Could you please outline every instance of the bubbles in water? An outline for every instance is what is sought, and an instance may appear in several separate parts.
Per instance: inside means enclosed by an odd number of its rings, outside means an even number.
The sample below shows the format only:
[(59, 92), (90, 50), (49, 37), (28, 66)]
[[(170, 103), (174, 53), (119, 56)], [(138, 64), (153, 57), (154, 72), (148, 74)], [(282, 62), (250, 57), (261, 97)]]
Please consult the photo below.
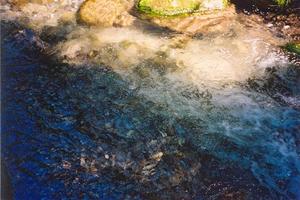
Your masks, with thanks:
[[(256, 77), (263, 77), (266, 69), (274, 66), (284, 68), (288, 67), (288, 60), (277, 52), (276, 48), (261, 35), (246, 34), (247, 30), (242, 28), (235, 30), (235, 36), (224, 36), (201, 38), (189, 38), (178, 48), (173, 48), (174, 36), (169, 34), (165, 37), (131, 27), (132, 28), (115, 28), (80, 30), (69, 37), (69, 40), (58, 45), (66, 62), (79, 65), (86, 64), (98, 65), (103, 64), (110, 67), (131, 85), (138, 95), (153, 102), (158, 105), (162, 105), (161, 115), (179, 123), (177, 126), (182, 126), (183, 134), (192, 135), (193, 143), (201, 151), (206, 151), (222, 160), (237, 162), (246, 168), (251, 169), (253, 173), (262, 184), (285, 195), (284, 191), (278, 186), (277, 180), (287, 180), (294, 174), (298, 174), (299, 159), (295, 147), (286, 148), (287, 142), (278, 141), (275, 136), (287, 123), (295, 125), (300, 124), (300, 112), (281, 106), (267, 95), (249, 90), (243, 86), (247, 80)], [(196, 124), (197, 128), (193, 129), (183, 123), (184, 119)], [(229, 150), (227, 143), (235, 146), (236, 151)], [(73, 46), (81, 47), (72, 52)], [(294, 138), (287, 143), (295, 144)]]

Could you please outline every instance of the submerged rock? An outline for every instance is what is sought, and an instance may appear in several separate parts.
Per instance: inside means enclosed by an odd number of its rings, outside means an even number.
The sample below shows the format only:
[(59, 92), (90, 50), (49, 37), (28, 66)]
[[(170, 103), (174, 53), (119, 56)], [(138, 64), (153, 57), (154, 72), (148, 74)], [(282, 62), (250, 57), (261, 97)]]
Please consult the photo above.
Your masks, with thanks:
[(134, 19), (128, 12), (132, 7), (133, 5), (133, 1), (129, 0), (86, 0), (81, 6), (78, 12), (78, 15), (79, 21), (89, 25), (111, 26), (115, 25), (120, 26), (126, 26), (131, 25)]
[(154, 0), (141, 0), (138, 4), (138, 9), (143, 12), (148, 14), (162, 16), (172, 16), (192, 13), (210, 10), (215, 9), (223, 9), (228, 5), (228, 1), (226, 0), (160, 0), (162, 1)]
[(21, 8), (30, 3), (37, 4), (48, 4), (54, 2), (54, 0), (12, 0), (11, 2), (10, 0), (10, 4), (14, 7), (17, 8)]

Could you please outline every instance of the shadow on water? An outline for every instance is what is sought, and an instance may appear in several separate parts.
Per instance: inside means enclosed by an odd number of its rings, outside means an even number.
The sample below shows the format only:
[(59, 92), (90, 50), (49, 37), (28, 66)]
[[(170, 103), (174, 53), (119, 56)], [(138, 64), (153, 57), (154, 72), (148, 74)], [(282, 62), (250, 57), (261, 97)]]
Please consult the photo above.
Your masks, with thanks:
[[(2, 54), (2, 123), (3, 159), (8, 169), (16, 199), (26, 199), (29, 195), (33, 199), (167, 199), (282, 199), (296, 198), (299, 180), (299, 162), (293, 158), (299, 154), (299, 104), (291, 105), (283, 98), (297, 96), (300, 92), (297, 87), (300, 73), (298, 67), (292, 65), (283, 74), (275, 68), (269, 70), (266, 77), (248, 80), (247, 84), (241, 86), (252, 92), (262, 93), (280, 103), (276, 104), (280, 113), (284, 107), (288, 107), (282, 128), (278, 121), (258, 120), (267, 133), (278, 130), (277, 138), (266, 136), (259, 130), (253, 131), (257, 136), (243, 135), (244, 130), (253, 129), (252, 121), (238, 122), (244, 120), (237, 117), (227, 117), (221, 112), (230, 113), (224, 108), (215, 108), (210, 105), (211, 97), (210, 91), (204, 92), (189, 87), (181, 93), (180, 99), (208, 105), (203, 111), (217, 112), (220, 118), (227, 118), (229, 123), (233, 124), (237, 121), (237, 127), (222, 126), (223, 130), (208, 130), (209, 125), (219, 118), (212, 115), (211, 121), (187, 115), (177, 115), (167, 103), (159, 103), (139, 94), (137, 89), (131, 87), (130, 80), (125, 79), (105, 65), (95, 67), (79, 66), (74, 67), (59, 63), (43, 54), (47, 45), (32, 32), (19, 26), (10, 27), (12, 23), (2, 23), (1, 31), (8, 31), (2, 35), (2, 46), (5, 50)], [(277, 139), (281, 149), (279, 154), (277, 143), (270, 142), (268, 138)], [(232, 139), (231, 133), (237, 134), (238, 138)], [(63, 40), (65, 32), (56, 41)], [(284, 145), (294, 145), (291, 150)], [(220, 135), (219, 132), (225, 132), (229, 135)], [(259, 142), (269, 142), (264, 146)], [(272, 156), (279, 160), (271, 160)]]

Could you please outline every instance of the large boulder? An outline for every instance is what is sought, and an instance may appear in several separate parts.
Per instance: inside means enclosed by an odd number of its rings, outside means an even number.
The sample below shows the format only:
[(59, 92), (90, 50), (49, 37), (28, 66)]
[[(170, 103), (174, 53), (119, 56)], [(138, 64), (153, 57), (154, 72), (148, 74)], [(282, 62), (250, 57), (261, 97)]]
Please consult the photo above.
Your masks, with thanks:
[(156, 0), (141, 0), (138, 4), (138, 8), (141, 14), (140, 15), (141, 18), (147, 19), (156, 25), (170, 29), (177, 32), (189, 34), (205, 33), (220, 32), (224, 32), (225, 29), (229, 29), (232, 23), (232, 19), (236, 17), (235, 7), (231, 5), (230, 6), (228, 0), (164, 0), (160, 1)]
[(164, 27), (177, 32), (188, 34), (192, 35), (200, 33), (204, 34), (209, 33), (215, 33), (219, 32), (223, 33), (230, 29), (231, 25), (233, 24), (232, 21), (236, 16), (234, 8), (226, 10), (217, 12), (207, 13), (200, 15), (196, 15), (188, 16), (173, 18), (154, 18), (150, 20), (154, 23), (159, 26)]
[(133, 0), (86, 0), (81, 6), (78, 12), (78, 17), (79, 21), (89, 25), (110, 26), (116, 25), (119, 26), (126, 26), (132, 24), (132, 23), (134, 19), (128, 12), (133, 6), (134, 4)]

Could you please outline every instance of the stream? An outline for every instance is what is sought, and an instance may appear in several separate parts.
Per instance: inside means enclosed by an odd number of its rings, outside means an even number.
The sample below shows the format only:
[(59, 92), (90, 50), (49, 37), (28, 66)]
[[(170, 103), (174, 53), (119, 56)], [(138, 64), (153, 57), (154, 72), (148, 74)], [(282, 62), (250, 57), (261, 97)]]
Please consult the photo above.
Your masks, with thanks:
[(21, 11), (16, 11), (8, 7), (3, 7), (1, 21), (2, 121), (2, 158), (6, 168), (14, 199), (206, 199), (300, 199), (300, 65), (278, 47), (285, 41), (266, 30), (264, 26), (240, 14), (218, 32), (204, 34), (186, 35), (153, 25), (147, 20), (137, 19), (132, 25), (125, 27), (88, 27), (67, 19), (76, 11), (81, 2), (73, 1), (60, 8), (55, 2), (49, 6), (30, 4)]

